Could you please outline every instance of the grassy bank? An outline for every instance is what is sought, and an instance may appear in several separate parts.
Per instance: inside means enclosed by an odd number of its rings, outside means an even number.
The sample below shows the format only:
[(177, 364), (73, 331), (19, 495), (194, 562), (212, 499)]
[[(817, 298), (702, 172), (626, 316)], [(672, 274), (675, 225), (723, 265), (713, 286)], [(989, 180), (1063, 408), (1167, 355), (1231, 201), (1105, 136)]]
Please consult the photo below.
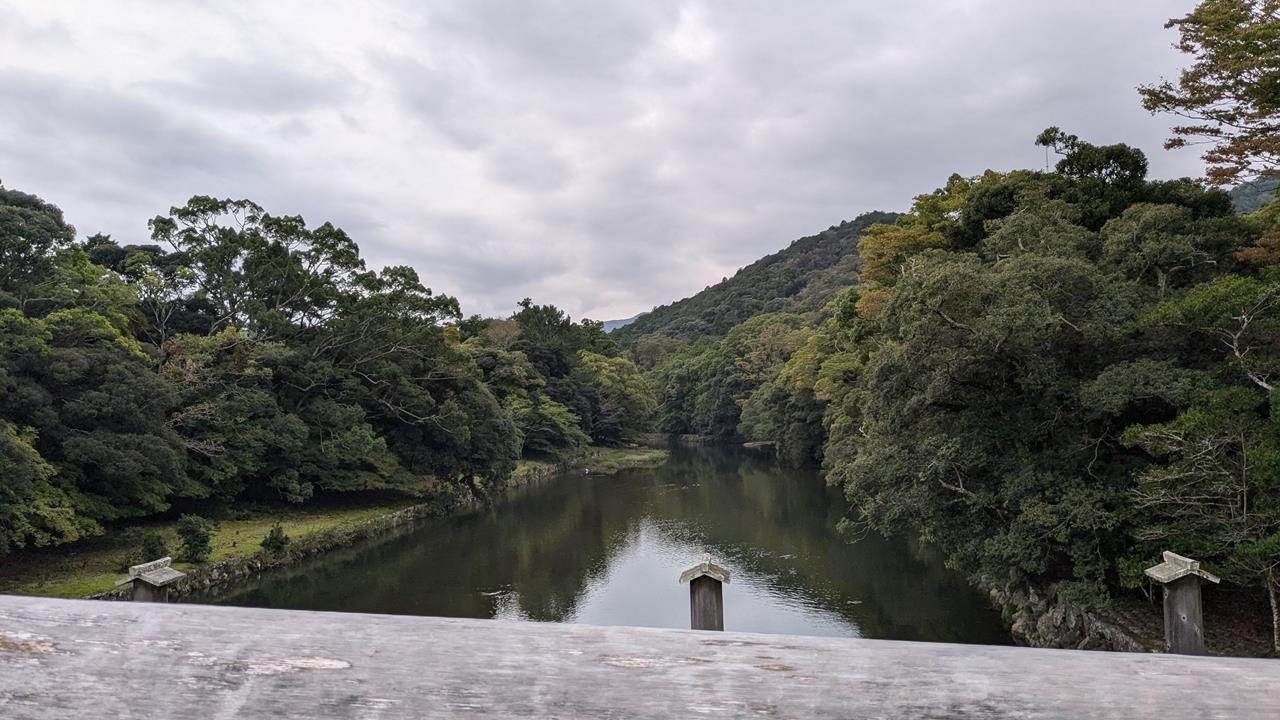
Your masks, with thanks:
[[(123, 527), (103, 535), (60, 547), (15, 554), (0, 560), (0, 592), (65, 597), (82, 597), (112, 589), (115, 581), (124, 577), (123, 567), (133, 548), (134, 537)], [(355, 525), (414, 504), (415, 499), (407, 497), (369, 499), (341, 507), (293, 507), (265, 509), (237, 514), (236, 518), (220, 519), (211, 537), (212, 553), (208, 562), (219, 562), (235, 557), (251, 555), (261, 550), (261, 541), (276, 522), (280, 523), (290, 538), (301, 539), (318, 532)], [(174, 521), (141, 524), (130, 527), (160, 533), (171, 554), (178, 555), (180, 546)], [(175, 568), (188, 571), (193, 565), (176, 561)]]
[[(112, 589), (116, 580), (124, 578), (124, 570), (136, 548), (138, 531), (156, 532), (163, 538), (171, 556), (181, 553), (174, 520), (140, 523), (127, 527), (118, 527), (104, 535), (53, 548), (15, 553), (0, 560), (0, 592), (74, 598), (83, 597)], [(342, 499), (339, 504), (270, 507), (236, 511), (233, 516), (218, 519), (211, 538), (211, 564), (260, 552), (262, 540), (277, 522), (291, 539), (298, 542), (312, 535), (354, 527), (421, 502), (421, 498), (404, 495), (371, 495)], [(642, 448), (592, 448), (566, 465), (547, 461), (521, 460), (512, 478), (512, 485), (521, 485), (564, 469), (607, 475), (627, 468), (659, 465), (667, 459), (667, 451)], [(189, 563), (175, 562), (174, 567), (186, 571), (195, 567)]]
[(560, 471), (581, 472), (592, 475), (610, 475), (629, 468), (648, 467), (655, 467), (664, 463), (670, 455), (668, 450), (642, 447), (623, 448), (590, 447), (574, 458), (559, 463), (543, 460), (522, 460), (513, 474), (512, 485), (520, 485), (535, 479)]
[(593, 475), (604, 475), (613, 474), (626, 469), (640, 467), (653, 467), (663, 464), (669, 456), (669, 450), (642, 447), (635, 448), (590, 448), (586, 454), (572, 463), (572, 468)]

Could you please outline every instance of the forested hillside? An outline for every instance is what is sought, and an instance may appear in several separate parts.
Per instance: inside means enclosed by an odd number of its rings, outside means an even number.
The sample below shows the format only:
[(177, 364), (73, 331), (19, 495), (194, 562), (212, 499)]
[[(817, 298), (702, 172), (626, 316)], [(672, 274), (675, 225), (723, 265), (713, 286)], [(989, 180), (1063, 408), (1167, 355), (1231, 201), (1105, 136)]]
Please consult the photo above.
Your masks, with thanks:
[(806, 341), (806, 327), (837, 311), (841, 294), (858, 280), (859, 240), (869, 228), (896, 219), (893, 213), (870, 212), (820, 233), (794, 241), (790, 246), (751, 264), (725, 280), (689, 298), (656, 309), (612, 334), (630, 353), (660, 394), (655, 426), (659, 432), (702, 435), (720, 439), (740, 438), (739, 427), (746, 397), (776, 374), (784, 361)]
[(1143, 152), (1124, 145), (1097, 146), (1051, 128), (1038, 141), (1061, 155), (1055, 172), (1021, 171), (952, 178), (892, 224), (873, 225), (859, 243), (860, 278), (815, 325), (796, 313), (760, 313), (720, 336), (702, 337), (640, 361), (661, 391), (660, 428), (774, 442), (786, 462), (818, 461), (849, 499), (849, 527), (887, 532), (910, 529), (946, 549), (954, 565), (998, 585), (1017, 578), (1054, 583), (1077, 598), (1100, 598), (1140, 583), (1141, 569), (1170, 546), (1202, 559), (1235, 583), (1280, 592), (1280, 424), (1275, 384), (1280, 368), (1280, 203), (1248, 216), (1237, 215), (1227, 194), (1190, 180), (1150, 181)]
[(818, 310), (837, 291), (848, 286), (857, 269), (857, 239), (870, 225), (893, 221), (893, 214), (873, 212), (839, 224), (819, 234), (795, 240), (790, 246), (744, 267), (733, 276), (690, 297), (655, 309), (615, 332), (620, 342), (628, 343), (647, 335), (658, 335), (681, 340), (723, 335), (736, 324), (761, 313), (785, 312), (800, 313)]
[(419, 493), (484, 493), (505, 483), (520, 456), (558, 457), (591, 442), (614, 444), (647, 425), (653, 402), (636, 369), (595, 322), (575, 323), (555, 308), (524, 301), (511, 319), (461, 321), (457, 300), (430, 292), (410, 267), (367, 268), (353, 239), (329, 223), (310, 228), (299, 216), (274, 216), (251, 202), (197, 197), (150, 222), (154, 244), (122, 246), (102, 235), (79, 239), (58, 208), (28, 193), (0, 187), (0, 546), (0, 556), (19, 548), (55, 545), (102, 532), (107, 524), (183, 508), (223, 508), (247, 501), (304, 502), (317, 495), (383, 488)]
[(192, 508), (228, 508), (251, 502), (304, 503), (318, 496), (373, 489), (483, 496), (504, 485), (521, 457), (563, 458), (590, 444), (621, 445), (645, 431), (772, 442), (782, 463), (818, 465), (847, 500), (846, 529), (921, 536), (986, 588), (1053, 587), (1061, 598), (1088, 605), (1139, 592), (1143, 570), (1168, 549), (1195, 557), (1232, 587), (1270, 604), (1276, 653), (1280, 651), (1280, 202), (1274, 195), (1280, 167), (1280, 13), (1273, 2), (1205, 0), (1189, 16), (1171, 21), (1192, 64), (1178, 79), (1139, 89), (1145, 109), (1178, 117), (1166, 147), (1204, 145), (1207, 179), (1151, 180), (1146, 153), (1123, 143), (1097, 144), (1051, 127), (1034, 140), (1058, 159), (1054, 168), (950, 176), (900, 214), (871, 212), (798, 241), (691, 297), (655, 309), (612, 331), (525, 298), (507, 318), (463, 318), (457, 300), (431, 292), (411, 267), (367, 268), (355, 241), (337, 227), (269, 213), (252, 202), (198, 197), (150, 221), (151, 244), (122, 246), (106, 236), (79, 237), (57, 207), (33, 195), (0, 186), (0, 553), (66, 543), (126, 521)]
[(1053, 172), (1024, 170), (952, 177), (895, 220), (858, 228), (857, 257), (838, 260), (839, 277), (824, 276), (827, 286), (853, 285), (818, 315), (802, 314), (786, 293), (743, 302), (749, 287), (778, 287), (759, 281), (722, 285), (657, 312), (622, 335), (660, 394), (657, 427), (664, 431), (773, 442), (785, 463), (819, 462), (850, 503), (845, 525), (853, 531), (913, 532), (944, 549), (951, 563), (989, 587), (1050, 586), (1078, 603), (1096, 603), (1142, 585), (1142, 570), (1168, 548), (1198, 558), (1237, 588), (1257, 588), (1270, 603), (1276, 653), (1280, 651), (1280, 203), (1274, 199), (1277, 104), (1237, 80), (1243, 72), (1274, 75), (1276, 12), (1235, 0), (1208, 0), (1185, 18), (1172, 21), (1195, 64), (1178, 82), (1140, 88), (1145, 108), (1191, 119), (1173, 129), (1168, 148), (1204, 143), (1210, 183), (1239, 185), (1233, 195), (1192, 180), (1150, 181), (1145, 153), (1123, 144), (1095, 145), (1051, 127), (1035, 140), (1060, 158)]

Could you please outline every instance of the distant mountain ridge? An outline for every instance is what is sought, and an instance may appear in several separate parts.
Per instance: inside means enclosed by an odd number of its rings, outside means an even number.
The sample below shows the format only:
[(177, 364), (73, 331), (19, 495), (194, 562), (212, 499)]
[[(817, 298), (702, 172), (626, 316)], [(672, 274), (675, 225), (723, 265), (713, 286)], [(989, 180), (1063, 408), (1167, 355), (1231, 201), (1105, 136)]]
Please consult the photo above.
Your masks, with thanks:
[(687, 341), (702, 336), (719, 336), (746, 319), (762, 313), (817, 311), (837, 292), (854, 284), (858, 267), (857, 240), (870, 225), (895, 222), (898, 213), (868, 212), (817, 234), (795, 240), (787, 247), (746, 266), (729, 278), (687, 298), (659, 307), (634, 319), (613, 333), (620, 341), (626, 343), (645, 335), (657, 334)]
[(646, 312), (642, 312), (629, 318), (623, 319), (607, 320), (602, 322), (603, 332), (610, 333), (623, 327), (627, 326), (646, 314)]
[(1229, 194), (1237, 212), (1244, 214), (1252, 213), (1271, 201), (1276, 197), (1277, 190), (1280, 186), (1280, 179), (1264, 177), (1243, 183), (1230, 190)]

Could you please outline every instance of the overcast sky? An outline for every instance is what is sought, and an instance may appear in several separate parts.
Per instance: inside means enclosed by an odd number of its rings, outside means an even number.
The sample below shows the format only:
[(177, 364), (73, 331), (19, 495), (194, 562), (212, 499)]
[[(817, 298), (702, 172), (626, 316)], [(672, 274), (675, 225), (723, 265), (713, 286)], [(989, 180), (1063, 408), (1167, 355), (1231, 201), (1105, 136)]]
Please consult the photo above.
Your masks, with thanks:
[(1045, 165), (1033, 138), (1052, 124), (1095, 142), (1128, 142), (1147, 150), (1156, 177), (1199, 176), (1203, 168), (1194, 151), (1167, 152), (1159, 148), (1171, 120), (1142, 111), (1134, 87), (1175, 73), (1183, 62), (1163, 21), (1191, 10), (1195, 0), (910, 0), (669, 2), (665, 0), (238, 2), (0, 0), (0, 182), (58, 204), (82, 235), (105, 231), (123, 243), (147, 241), (146, 220), (195, 194), (252, 199), (276, 214), (302, 214), (313, 226), (329, 219), (355, 237), (370, 265), (412, 264), (429, 287), (458, 296), (467, 313), (507, 314), (523, 296), (560, 305), (576, 317), (619, 318), (692, 294), (767, 253), (869, 209), (901, 210), (952, 174)]

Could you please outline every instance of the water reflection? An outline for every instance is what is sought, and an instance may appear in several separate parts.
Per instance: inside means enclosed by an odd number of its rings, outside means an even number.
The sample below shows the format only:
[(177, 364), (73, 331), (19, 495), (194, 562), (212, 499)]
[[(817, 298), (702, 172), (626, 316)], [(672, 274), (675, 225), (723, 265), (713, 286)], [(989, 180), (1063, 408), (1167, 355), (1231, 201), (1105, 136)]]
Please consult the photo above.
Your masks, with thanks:
[(742, 631), (992, 643), (1008, 642), (1008, 635), (980, 595), (943, 566), (937, 554), (913, 542), (869, 537), (849, 545), (834, 530), (841, 503), (813, 472), (781, 470), (760, 458), (716, 449), (683, 449), (663, 468), (629, 471), (614, 477), (565, 476), (520, 493), (484, 513), (424, 523), (417, 528), (321, 558), (286, 574), (274, 575), (221, 602), (253, 606), (685, 628), (688, 623), (688, 590), (675, 579), (706, 550), (734, 574), (725, 592), (725, 628)]

